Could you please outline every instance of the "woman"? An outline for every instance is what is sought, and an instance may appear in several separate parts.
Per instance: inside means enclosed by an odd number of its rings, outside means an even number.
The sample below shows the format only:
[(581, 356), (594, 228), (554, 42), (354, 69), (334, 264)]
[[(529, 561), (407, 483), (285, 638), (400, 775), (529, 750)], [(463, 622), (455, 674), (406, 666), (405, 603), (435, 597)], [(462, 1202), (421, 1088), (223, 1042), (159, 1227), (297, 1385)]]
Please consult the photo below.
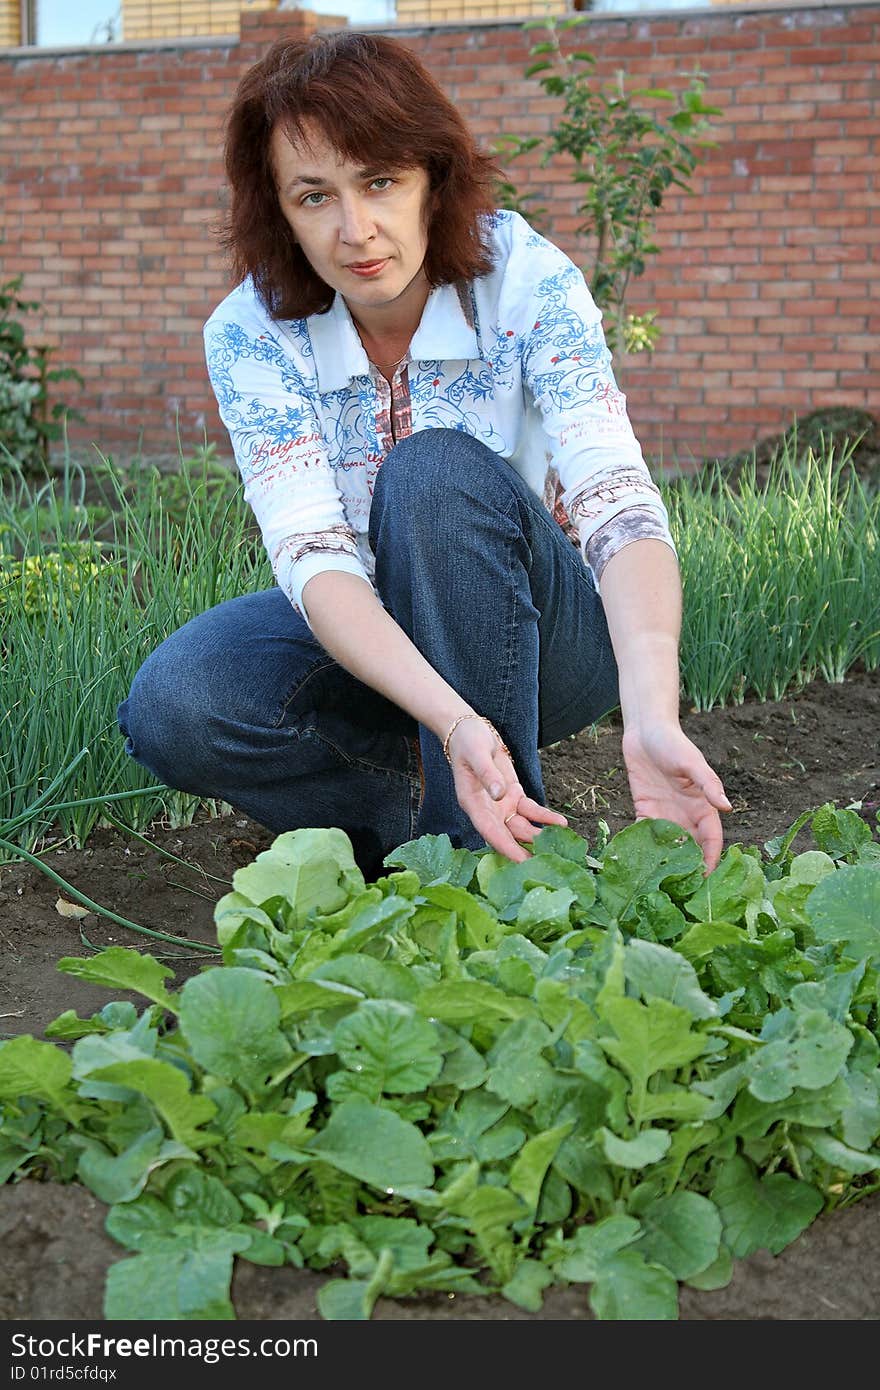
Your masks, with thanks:
[(455, 845), (492, 848), (519, 862), (542, 827), (566, 822), (545, 805), (538, 749), (581, 729), (620, 702), (624, 725), (623, 750), (637, 817), (668, 817), (696, 836), (712, 869), (722, 852), (719, 811), (729, 809), (720, 780), (679, 727), (680, 581), (665, 509), (646, 468), (613, 378), (598, 311), (576, 266), (514, 213), (493, 211), (495, 166), (477, 147), (454, 107), (408, 49), (390, 38), (343, 32), (274, 45), (239, 84), (228, 122), (225, 161), (232, 193), (226, 239), (239, 283), (212, 314), (204, 331), (209, 374), (278, 586), (223, 603), (174, 632), (144, 663), (118, 713), (128, 752), (169, 786), (227, 801), (273, 832), (303, 826), (339, 826), (348, 833), (364, 873), (377, 873), (391, 848), (418, 835), (447, 833)]

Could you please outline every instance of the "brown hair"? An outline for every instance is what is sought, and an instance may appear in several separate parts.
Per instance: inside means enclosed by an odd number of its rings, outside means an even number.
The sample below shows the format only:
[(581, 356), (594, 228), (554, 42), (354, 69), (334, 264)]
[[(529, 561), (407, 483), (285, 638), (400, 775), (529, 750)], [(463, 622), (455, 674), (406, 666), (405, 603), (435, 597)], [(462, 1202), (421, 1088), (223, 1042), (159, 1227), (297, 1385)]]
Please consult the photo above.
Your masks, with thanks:
[(428, 243), (424, 271), (432, 287), (488, 274), (493, 264), (482, 217), (495, 209), (494, 182), (500, 175), (494, 160), (478, 148), (462, 117), (413, 53), (399, 41), (377, 35), (340, 31), (295, 41), (279, 39), (241, 79), (226, 123), (225, 166), (232, 194), (221, 237), (238, 281), (250, 275), (260, 299), (275, 318), (298, 318), (330, 309), (334, 293), (309, 265), (280, 209), (270, 154), (270, 138), (278, 123), (296, 143), (304, 143), (304, 123), (313, 122), (344, 159), (399, 169), (421, 167), (429, 174)]

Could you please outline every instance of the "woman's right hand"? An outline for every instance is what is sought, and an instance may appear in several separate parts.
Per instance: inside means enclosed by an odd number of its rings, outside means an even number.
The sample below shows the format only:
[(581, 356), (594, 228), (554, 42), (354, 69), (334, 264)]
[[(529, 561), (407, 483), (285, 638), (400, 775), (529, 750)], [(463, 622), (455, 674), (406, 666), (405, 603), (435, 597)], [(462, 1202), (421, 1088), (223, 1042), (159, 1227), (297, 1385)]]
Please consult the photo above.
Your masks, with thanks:
[(458, 724), (447, 743), (458, 803), (478, 832), (490, 847), (515, 862), (521, 862), (531, 857), (523, 845), (531, 844), (544, 825), (567, 825), (566, 817), (541, 805), (524, 793), (511, 759), (495, 730), (481, 719), (468, 717)]

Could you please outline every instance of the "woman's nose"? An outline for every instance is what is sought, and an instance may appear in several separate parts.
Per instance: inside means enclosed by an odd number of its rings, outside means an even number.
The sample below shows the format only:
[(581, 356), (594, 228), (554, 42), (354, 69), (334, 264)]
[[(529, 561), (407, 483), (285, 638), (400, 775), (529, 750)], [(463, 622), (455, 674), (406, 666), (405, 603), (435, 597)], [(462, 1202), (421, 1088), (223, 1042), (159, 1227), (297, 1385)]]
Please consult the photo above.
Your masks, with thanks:
[(375, 233), (375, 225), (368, 209), (358, 200), (354, 199), (348, 202), (342, 202), (340, 210), (340, 237), (346, 244), (359, 245), (369, 240)]

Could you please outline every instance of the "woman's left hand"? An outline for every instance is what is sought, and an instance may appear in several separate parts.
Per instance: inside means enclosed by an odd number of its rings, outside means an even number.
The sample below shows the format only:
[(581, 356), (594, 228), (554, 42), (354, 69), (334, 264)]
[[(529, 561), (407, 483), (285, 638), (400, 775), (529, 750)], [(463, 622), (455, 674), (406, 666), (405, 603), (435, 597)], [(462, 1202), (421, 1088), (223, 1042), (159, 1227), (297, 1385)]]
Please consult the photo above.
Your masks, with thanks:
[(689, 832), (702, 848), (707, 872), (718, 866), (723, 846), (723, 835), (719, 812), (729, 811), (731, 807), (721, 781), (699, 750), (685, 735), (678, 724), (654, 724), (645, 729), (629, 728), (623, 734), (622, 747), (636, 818), (660, 818), (670, 820)]

